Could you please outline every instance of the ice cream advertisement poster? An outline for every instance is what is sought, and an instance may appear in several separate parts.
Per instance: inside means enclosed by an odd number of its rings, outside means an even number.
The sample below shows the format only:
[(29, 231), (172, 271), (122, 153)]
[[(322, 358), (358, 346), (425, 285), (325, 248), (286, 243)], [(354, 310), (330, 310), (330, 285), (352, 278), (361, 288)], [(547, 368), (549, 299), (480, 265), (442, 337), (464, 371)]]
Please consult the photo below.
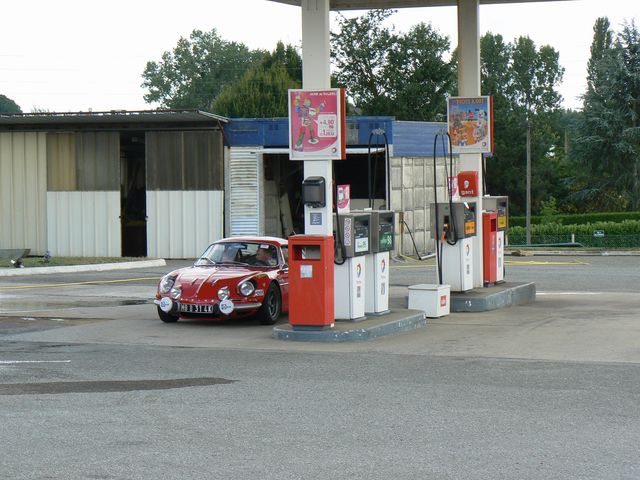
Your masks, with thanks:
[(344, 89), (336, 89), (316, 90), (294, 89), (289, 90), (289, 147), (291, 160), (335, 160), (346, 159), (346, 143), (345, 138), (346, 122)]
[(488, 96), (479, 97), (449, 97), (447, 104), (448, 131), (451, 138), (453, 153), (493, 153), (493, 108), (492, 97)]

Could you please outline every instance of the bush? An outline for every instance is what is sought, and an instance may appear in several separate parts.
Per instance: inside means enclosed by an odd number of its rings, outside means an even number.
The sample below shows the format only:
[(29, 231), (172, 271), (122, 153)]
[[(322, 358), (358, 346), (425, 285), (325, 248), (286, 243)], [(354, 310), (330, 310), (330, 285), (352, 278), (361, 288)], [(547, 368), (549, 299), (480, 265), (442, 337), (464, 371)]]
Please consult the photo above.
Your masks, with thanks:
[[(640, 211), (635, 212), (618, 212), (604, 213), (600, 212), (584, 214), (565, 214), (553, 215), (553, 222), (571, 225), (577, 225), (594, 223), (599, 222), (621, 222), (625, 220), (640, 220)], [(524, 227), (526, 223), (526, 217), (522, 216), (509, 216), (509, 225), (514, 227), (519, 226)], [(548, 215), (533, 215), (531, 218), (532, 225), (542, 223), (548, 220)]]
[[(592, 235), (595, 230), (605, 231), (605, 235), (636, 235), (640, 234), (640, 220), (625, 220), (621, 222), (600, 222), (575, 225), (564, 225), (556, 223), (536, 224), (531, 225), (531, 235), (569, 235), (573, 234), (580, 235)], [(526, 228), (519, 226), (511, 226), (508, 231), (508, 235), (526, 235)]]

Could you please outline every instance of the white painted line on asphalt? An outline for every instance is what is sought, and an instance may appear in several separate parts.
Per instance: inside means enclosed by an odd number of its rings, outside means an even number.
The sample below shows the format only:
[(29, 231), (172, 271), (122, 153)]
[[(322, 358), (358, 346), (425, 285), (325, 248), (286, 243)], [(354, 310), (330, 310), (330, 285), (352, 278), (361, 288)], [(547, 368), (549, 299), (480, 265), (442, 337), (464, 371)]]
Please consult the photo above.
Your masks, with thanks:
[(577, 291), (575, 292), (536, 292), (536, 295), (600, 295), (604, 293), (605, 292), (581, 292)]
[(52, 363), (71, 363), (71, 360), (57, 360), (53, 361), (37, 360), (0, 360), (0, 365), (26, 364)]

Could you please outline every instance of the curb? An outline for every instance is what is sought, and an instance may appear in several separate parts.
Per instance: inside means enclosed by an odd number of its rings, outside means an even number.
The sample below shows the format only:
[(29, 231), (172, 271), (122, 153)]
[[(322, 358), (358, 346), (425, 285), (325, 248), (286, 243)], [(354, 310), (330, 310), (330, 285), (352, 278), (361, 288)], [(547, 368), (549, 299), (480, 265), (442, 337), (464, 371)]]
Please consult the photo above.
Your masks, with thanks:
[(628, 250), (622, 250), (618, 251), (614, 250), (599, 251), (585, 250), (537, 250), (515, 249), (509, 251), (505, 249), (505, 256), (640, 256), (640, 251)]
[(290, 324), (273, 327), (272, 338), (279, 340), (306, 342), (349, 342), (366, 341), (393, 334), (408, 331), (427, 326), (427, 320), (424, 312), (416, 310), (402, 309), (393, 310), (388, 314), (357, 322), (347, 321), (337, 321), (333, 329), (319, 330), (295, 330)]
[(158, 267), (166, 266), (166, 259), (157, 259), (153, 260), (148, 260), (129, 262), (108, 263), (84, 265), (49, 267), (18, 268), (10, 269), (0, 269), (0, 277), (8, 277), (34, 275), (64, 273), (89, 272), (94, 272), (133, 269), (139, 268)]

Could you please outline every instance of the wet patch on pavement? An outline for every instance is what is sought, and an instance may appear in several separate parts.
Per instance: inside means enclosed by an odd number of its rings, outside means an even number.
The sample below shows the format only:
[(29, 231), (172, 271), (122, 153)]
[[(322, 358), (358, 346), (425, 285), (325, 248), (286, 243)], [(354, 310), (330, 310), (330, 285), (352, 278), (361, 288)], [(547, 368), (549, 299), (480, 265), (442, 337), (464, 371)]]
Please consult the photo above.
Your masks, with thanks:
[(202, 378), (191, 378), (160, 380), (137, 380), (115, 381), (92, 381), (68, 382), (22, 383), (0, 385), (0, 395), (28, 395), (82, 393), (106, 393), (151, 390), (161, 390), (204, 386), (221, 385), (235, 383), (236, 381), (223, 378), (209, 377)]
[(97, 322), (106, 321), (110, 319), (80, 318), (44, 317), (20, 316), (0, 316), (0, 336), (26, 333), (65, 327), (80, 325), (84, 325)]

